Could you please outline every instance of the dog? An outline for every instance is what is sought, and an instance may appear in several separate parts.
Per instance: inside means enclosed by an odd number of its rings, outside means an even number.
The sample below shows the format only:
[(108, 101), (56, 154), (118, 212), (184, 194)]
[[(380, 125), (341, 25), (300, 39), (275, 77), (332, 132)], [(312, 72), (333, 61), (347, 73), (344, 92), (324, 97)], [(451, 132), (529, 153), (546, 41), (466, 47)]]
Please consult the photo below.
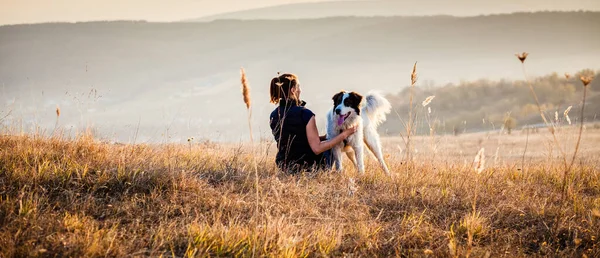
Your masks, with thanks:
[(357, 131), (343, 142), (333, 147), (332, 152), (336, 171), (342, 171), (342, 153), (345, 152), (357, 169), (359, 173), (363, 174), (365, 170), (364, 165), (364, 144), (374, 154), (386, 174), (391, 175), (384, 160), (381, 145), (380, 137), (377, 131), (377, 127), (386, 120), (386, 115), (390, 113), (391, 109), (391, 103), (377, 92), (370, 91), (365, 97), (355, 92), (351, 92), (341, 91), (333, 96), (333, 107), (327, 116), (327, 139), (332, 139), (338, 135), (344, 130), (357, 125)]

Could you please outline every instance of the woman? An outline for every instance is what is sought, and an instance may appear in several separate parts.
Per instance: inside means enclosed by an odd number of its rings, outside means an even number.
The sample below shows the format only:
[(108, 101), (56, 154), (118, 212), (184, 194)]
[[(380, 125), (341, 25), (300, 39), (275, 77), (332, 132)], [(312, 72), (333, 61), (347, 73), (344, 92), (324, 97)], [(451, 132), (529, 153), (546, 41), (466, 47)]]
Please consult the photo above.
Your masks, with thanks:
[(350, 128), (344, 131), (339, 135), (332, 139), (325, 141), (325, 137), (318, 135), (314, 113), (305, 107), (306, 102), (300, 100), (301, 90), (297, 75), (292, 74), (283, 74), (272, 79), (270, 87), (270, 102), (279, 105), (270, 115), (270, 126), (278, 147), (276, 162), (279, 168), (286, 172), (292, 173), (296, 173), (302, 170), (326, 169), (331, 167), (331, 159), (329, 150), (336, 145), (340, 143), (349, 136), (356, 132), (356, 128)]

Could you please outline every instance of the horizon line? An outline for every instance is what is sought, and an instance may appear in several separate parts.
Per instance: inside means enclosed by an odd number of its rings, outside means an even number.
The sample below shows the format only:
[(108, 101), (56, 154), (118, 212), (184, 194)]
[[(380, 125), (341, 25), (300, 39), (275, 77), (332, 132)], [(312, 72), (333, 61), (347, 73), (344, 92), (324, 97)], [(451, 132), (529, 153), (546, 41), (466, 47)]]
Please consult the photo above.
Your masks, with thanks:
[[(503, 16), (521, 14), (561, 13), (600, 13), (600, 10), (586, 10), (580, 9), (578, 10), (549, 10), (527, 11), (509, 12), (491, 13), (475, 15), (461, 15), (441, 14), (419, 15), (340, 15), (305, 18), (279, 18), (275, 19), (263, 18), (219, 18), (209, 19), (210, 16), (188, 19), (168, 21), (161, 21), (142, 19), (137, 20), (133, 19), (98, 20), (63, 21), (55, 21), (23, 23), (14, 23), (0, 24), (0, 27), (30, 25), (58, 24), (99, 23), (125, 22), (140, 23), (154, 23), (158, 24), (179, 23), (189, 24), (192, 23), (207, 23), (219, 21), (285, 21), (320, 20), (342, 18), (362, 18), (366, 19), (385, 18), (433, 18), (437, 17), (460, 18), (474, 18), (496, 16)], [(219, 15), (210, 15), (214, 17)]]

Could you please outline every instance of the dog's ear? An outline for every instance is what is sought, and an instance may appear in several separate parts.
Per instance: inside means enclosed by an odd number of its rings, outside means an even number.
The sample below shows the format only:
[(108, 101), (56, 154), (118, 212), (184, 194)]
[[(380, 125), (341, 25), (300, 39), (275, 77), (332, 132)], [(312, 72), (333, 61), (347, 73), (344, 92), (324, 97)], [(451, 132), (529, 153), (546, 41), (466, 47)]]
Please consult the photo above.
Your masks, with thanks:
[(336, 94), (332, 97), (333, 103), (334, 101), (334, 106), (336, 106), (340, 104), (342, 100), (343, 96), (345, 93), (344, 91), (340, 91), (340, 92)]
[(349, 101), (348, 106), (355, 108), (356, 113), (359, 115), (360, 115), (361, 104), (363, 99), (363, 96), (355, 92), (350, 92), (348, 97), (347, 99), (348, 103)]
[(350, 92), (348, 97), (353, 104), (354, 104), (353, 106), (359, 107), (363, 99), (363, 96), (355, 92)]

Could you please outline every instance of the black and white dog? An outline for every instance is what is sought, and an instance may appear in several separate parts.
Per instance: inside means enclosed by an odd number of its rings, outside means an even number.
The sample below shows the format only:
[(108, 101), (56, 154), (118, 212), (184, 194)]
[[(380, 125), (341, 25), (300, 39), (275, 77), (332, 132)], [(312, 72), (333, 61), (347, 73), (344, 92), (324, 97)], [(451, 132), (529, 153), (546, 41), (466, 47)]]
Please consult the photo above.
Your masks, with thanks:
[(389, 170), (384, 160), (381, 145), (379, 134), (377, 132), (377, 127), (386, 120), (386, 114), (390, 114), (391, 106), (389, 101), (379, 94), (375, 92), (369, 92), (365, 98), (358, 93), (341, 91), (333, 96), (333, 109), (328, 113), (327, 120), (327, 138), (331, 139), (338, 135), (344, 130), (353, 126), (357, 126), (357, 131), (343, 142), (334, 147), (332, 151), (335, 167), (338, 171), (342, 171), (342, 152), (345, 152), (357, 168), (359, 173), (364, 173), (364, 153), (363, 149), (364, 143), (376, 157), (385, 173), (389, 175)]

